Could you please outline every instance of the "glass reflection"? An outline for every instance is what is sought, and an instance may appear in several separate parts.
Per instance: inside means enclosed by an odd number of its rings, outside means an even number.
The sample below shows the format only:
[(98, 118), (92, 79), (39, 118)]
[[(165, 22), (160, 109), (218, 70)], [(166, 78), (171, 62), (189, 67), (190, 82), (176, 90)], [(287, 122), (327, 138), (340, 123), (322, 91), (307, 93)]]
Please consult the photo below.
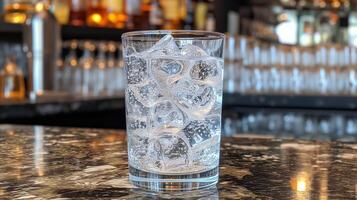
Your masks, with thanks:
[(39, 176), (43, 176), (44, 174), (44, 161), (43, 154), (44, 156), (43, 144), (43, 140), (44, 128), (40, 126), (35, 126), (34, 129), (34, 135), (35, 139), (34, 144), (34, 163), (37, 175)]
[(200, 190), (188, 191), (180, 191), (174, 192), (176, 191), (166, 192), (159, 192), (161, 193), (151, 192), (139, 189), (131, 189), (129, 193), (129, 195), (126, 199), (130, 200), (143, 199), (192, 199), (213, 200), (218, 200), (219, 198), (219, 193), (216, 186)]

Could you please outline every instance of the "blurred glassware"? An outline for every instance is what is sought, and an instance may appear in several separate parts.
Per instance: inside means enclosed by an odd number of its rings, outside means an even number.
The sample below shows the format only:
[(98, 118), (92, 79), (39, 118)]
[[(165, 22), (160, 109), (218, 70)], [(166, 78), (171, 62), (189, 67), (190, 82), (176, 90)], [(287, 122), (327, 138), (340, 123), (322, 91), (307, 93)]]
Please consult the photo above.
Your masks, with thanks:
[(93, 96), (96, 83), (96, 77), (94, 65), (94, 53), (95, 47), (93, 43), (88, 41), (86, 41), (82, 44), (84, 49), (83, 54), (79, 61), (79, 65), (81, 69), (81, 79), (82, 77), (81, 84), (81, 95), (84, 96)]
[(225, 66), (224, 89), (225, 93), (258, 94), (274, 94), (297, 95), (357, 95), (357, 54), (356, 47), (337, 44), (325, 44), (314, 47), (303, 47), (299, 46), (283, 45), (261, 41), (251, 37), (227, 35), (226, 41), (225, 58)]
[(6, 99), (17, 100), (24, 99), (25, 97), (25, 91), (24, 76), (22, 72), (17, 66), (13, 59), (7, 58), (4, 65), (3, 69), (0, 72), (0, 99)]
[(94, 62), (94, 73), (95, 77), (94, 78), (96, 82), (97, 83), (93, 86), (94, 92), (94, 96), (98, 96), (105, 92), (106, 87), (105, 83), (108, 81), (105, 78), (105, 72), (107, 65), (107, 60), (106, 56), (107, 50), (107, 46), (104, 42), (100, 42), (97, 44), (98, 48), (98, 52)]
[(222, 123), (222, 134), (226, 136), (232, 136), (239, 133), (268, 134), (290, 137), (290, 136), (309, 139), (327, 140), (331, 140), (347, 138), (357, 140), (357, 116), (352, 116), (336, 113), (303, 113), (292, 111), (283, 112), (285, 111), (251, 111), (242, 113), (234, 111), (225, 111)]

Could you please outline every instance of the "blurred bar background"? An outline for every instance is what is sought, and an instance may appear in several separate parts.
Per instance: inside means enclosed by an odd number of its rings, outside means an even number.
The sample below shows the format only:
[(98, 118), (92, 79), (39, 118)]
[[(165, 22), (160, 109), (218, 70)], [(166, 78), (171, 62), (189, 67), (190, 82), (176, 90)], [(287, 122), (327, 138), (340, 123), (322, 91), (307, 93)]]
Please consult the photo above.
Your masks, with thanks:
[(357, 132), (357, 32), (357, 1), (350, 0), (154, 0), (5, 0), (0, 2), (0, 123), (34, 124), (63, 126), (107, 128), (125, 128), (125, 113), (124, 102), (125, 76), (121, 51), (121, 34), (128, 31), (154, 29), (179, 29), (217, 31), (226, 33), (223, 121), (223, 134), (230, 135), (237, 133), (275, 133), (320, 139), (343, 138), (356, 138)]

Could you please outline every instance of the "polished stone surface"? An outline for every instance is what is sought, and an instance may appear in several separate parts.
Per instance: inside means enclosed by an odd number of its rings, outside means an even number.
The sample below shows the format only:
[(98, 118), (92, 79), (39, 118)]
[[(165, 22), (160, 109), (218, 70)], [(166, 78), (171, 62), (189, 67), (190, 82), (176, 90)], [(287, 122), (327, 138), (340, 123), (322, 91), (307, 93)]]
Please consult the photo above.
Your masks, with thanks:
[(357, 145), (354, 141), (334, 142), (321, 142), (292, 139), (281, 139), (270, 136), (246, 135), (237, 135), (233, 137), (223, 139), (221, 153), (220, 181), (218, 187), (207, 190), (181, 193), (148, 193), (133, 187), (128, 181), (128, 177), (125, 132), (105, 130), (52, 128), (48, 127), (14, 126), (0, 125), (0, 199), (130, 199), (284, 199), (317, 199), (321, 200), (334, 199), (357, 199)]

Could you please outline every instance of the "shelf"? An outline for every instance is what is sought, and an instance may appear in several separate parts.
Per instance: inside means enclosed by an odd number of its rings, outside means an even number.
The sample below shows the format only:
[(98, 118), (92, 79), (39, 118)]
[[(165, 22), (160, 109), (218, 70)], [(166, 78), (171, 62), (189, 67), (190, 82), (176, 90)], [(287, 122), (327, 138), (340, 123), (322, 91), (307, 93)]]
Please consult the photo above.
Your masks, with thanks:
[(287, 6), (283, 5), (282, 8), (285, 10), (289, 10), (306, 11), (311, 11), (320, 12), (325, 11), (342, 12), (349, 12), (350, 10), (350, 8), (346, 8), (342, 7), (338, 8), (330, 7), (321, 8), (323, 7), (309, 7), (303, 6), (305, 7), (297, 6)]
[(357, 97), (351, 96), (298, 96), (276, 95), (252, 95), (230, 94), (225, 94), (223, 99), (223, 103), (225, 107), (253, 107), (276, 108), (303, 109), (329, 110), (338, 110), (353, 111), (357, 111)]
[[(76, 26), (64, 25), (61, 29), (62, 35), (62, 39), (79, 39), (102, 40), (106, 40), (121, 41), (121, 35), (129, 30), (124, 29), (102, 28), (96, 27), (80, 26)], [(0, 41), (22, 42), (22, 30), (23, 24), (12, 24), (0, 22)]]
[[(357, 111), (357, 97), (337, 96), (295, 96), (273, 95), (251, 95), (229, 94), (225, 94), (223, 98), (223, 109), (228, 110), (232, 108), (242, 108), (253, 109), (257, 108), (272, 109), (292, 109), (315, 110), (326, 110), (353, 111)], [(33, 103), (28, 101), (5, 103), (4, 102), (0, 103), (0, 120), (12, 118), (30, 118), (36, 116), (44, 116), (70, 113), (85, 112), (96, 112), (110, 110), (124, 110), (125, 106), (124, 98), (121, 96), (115, 97), (86, 99), (62, 98), (59, 100), (52, 100)]]

